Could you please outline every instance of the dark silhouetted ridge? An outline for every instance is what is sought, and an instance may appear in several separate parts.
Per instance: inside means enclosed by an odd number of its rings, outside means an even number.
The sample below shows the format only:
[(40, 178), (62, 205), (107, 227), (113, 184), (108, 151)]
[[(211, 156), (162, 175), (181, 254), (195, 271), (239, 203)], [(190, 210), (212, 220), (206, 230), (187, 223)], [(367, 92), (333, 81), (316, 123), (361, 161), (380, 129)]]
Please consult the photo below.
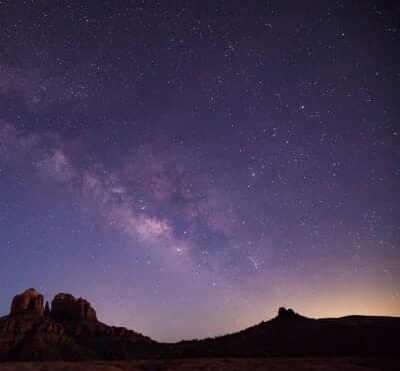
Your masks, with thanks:
[(338, 318), (314, 319), (299, 315), (291, 309), (279, 308), (278, 315), (272, 319), (233, 334), (200, 340), (184, 341), (174, 344), (165, 344), (156, 342), (147, 337), (126, 328), (109, 326), (100, 322), (94, 309), (87, 300), (65, 293), (57, 294), (50, 304), (44, 304), (44, 296), (34, 289), (30, 289), (13, 298), (10, 314), (0, 319), (0, 361), (99, 360), (122, 360), (138, 358), (228, 357), (306, 356), (349, 355), (397, 355), (400, 344), (400, 317), (349, 316)]

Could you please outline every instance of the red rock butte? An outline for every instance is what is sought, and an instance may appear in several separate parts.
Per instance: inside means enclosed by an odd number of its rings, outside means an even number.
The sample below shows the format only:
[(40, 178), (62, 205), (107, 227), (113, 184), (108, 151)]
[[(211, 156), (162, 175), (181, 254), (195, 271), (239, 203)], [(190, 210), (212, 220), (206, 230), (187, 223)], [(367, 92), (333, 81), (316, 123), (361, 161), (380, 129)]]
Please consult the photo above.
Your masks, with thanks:
[(43, 317), (44, 311), (44, 297), (36, 289), (30, 288), (21, 294), (14, 297), (11, 307), (10, 315), (15, 315), (23, 313), (30, 313), (39, 315)]
[(89, 302), (82, 298), (75, 299), (73, 295), (65, 293), (58, 293), (54, 298), (51, 305), (51, 313), (54, 318), (59, 320), (66, 319), (71, 321), (80, 322), (96, 322), (97, 318), (95, 310), (91, 306)]
[(175, 343), (161, 343), (139, 333), (122, 327), (110, 326), (97, 320), (96, 313), (87, 300), (65, 293), (57, 294), (52, 301), (51, 309), (48, 303), (43, 307), (43, 296), (34, 289), (29, 289), (13, 298), (10, 314), (0, 318), (0, 362), (19, 361), (51, 361), (126, 360), (141, 358), (192, 358), (213, 357), (330, 356), (347, 356), (351, 355), (374, 356), (390, 356), (397, 355), (400, 348), (400, 318), (394, 317), (364, 316), (351, 315), (339, 318), (329, 318), (315, 319), (302, 316), (291, 309), (280, 308), (277, 316), (241, 331), (214, 338), (186, 341)]
[(46, 311), (44, 305), (44, 297), (36, 290), (31, 288), (14, 297), (11, 307), (10, 315), (13, 316), (23, 314), (32, 314), (40, 316), (49, 315), (58, 320), (66, 320), (74, 322), (97, 322), (97, 316), (95, 311), (87, 300), (80, 298), (76, 299), (73, 295), (65, 293), (60, 293), (56, 295), (52, 301), (51, 310), (46, 301)]

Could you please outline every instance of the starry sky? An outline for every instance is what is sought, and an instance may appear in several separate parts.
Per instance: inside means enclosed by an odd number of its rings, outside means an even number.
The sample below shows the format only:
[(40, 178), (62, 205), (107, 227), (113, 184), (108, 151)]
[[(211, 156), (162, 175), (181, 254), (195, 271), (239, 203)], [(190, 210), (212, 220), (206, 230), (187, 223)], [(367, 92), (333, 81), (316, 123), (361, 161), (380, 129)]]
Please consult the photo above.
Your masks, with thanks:
[(238, 330), (274, 316), (279, 306), (288, 306), (303, 314), (318, 317), (351, 314), (400, 315), (400, 65), (399, 2), (382, 1), (206, 0), (153, 1), (125, 0), (99, 1), (1, 0), (0, 9), (0, 315), (7, 315), (13, 295), (34, 286), (50, 301), (55, 293), (64, 291), (89, 299), (101, 320), (109, 324), (122, 325), (163, 341), (207, 337)]

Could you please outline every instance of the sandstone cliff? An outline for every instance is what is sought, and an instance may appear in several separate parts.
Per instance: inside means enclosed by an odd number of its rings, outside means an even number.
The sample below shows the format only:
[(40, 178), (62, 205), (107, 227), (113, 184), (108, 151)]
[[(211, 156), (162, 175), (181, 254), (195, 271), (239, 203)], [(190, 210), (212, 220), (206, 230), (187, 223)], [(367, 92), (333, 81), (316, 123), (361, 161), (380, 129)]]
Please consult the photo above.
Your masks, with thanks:
[(44, 311), (43, 303), (45, 298), (39, 292), (32, 288), (31, 288), (19, 295), (15, 296), (12, 302), (11, 308), (10, 315), (14, 315), (22, 313), (26, 313), (28, 312), (42, 316)]
[(75, 299), (75, 297), (70, 294), (64, 293), (60, 293), (55, 296), (52, 302), (51, 307), (51, 313), (52, 317), (60, 321), (67, 320), (75, 322), (97, 322), (97, 318), (95, 310), (91, 306), (89, 302), (81, 298)]
[(0, 361), (27, 360), (78, 360), (101, 359), (127, 359), (140, 355), (146, 355), (148, 344), (153, 343), (149, 338), (124, 328), (108, 326), (98, 321), (95, 311), (87, 300), (80, 298), (76, 298), (70, 294), (60, 293), (55, 296), (50, 307), (47, 302), (44, 307), (44, 297), (34, 289), (29, 289), (13, 298), (10, 315), (0, 318)]

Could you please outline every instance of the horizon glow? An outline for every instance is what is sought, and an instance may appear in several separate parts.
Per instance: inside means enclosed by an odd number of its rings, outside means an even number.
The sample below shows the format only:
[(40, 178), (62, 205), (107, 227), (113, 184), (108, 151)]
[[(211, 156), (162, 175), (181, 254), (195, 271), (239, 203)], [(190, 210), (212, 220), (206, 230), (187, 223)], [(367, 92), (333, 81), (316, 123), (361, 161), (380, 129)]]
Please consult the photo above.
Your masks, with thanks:
[(399, 53), (398, 6), (367, 1), (356, 4), (322, 1), (312, 5), (299, 2), (193, 1), (165, 2), (28, 2), (2, 1), (0, 10), (0, 54), (0, 315), (7, 315), (13, 296), (33, 286), (49, 301), (60, 291), (88, 299), (103, 323), (124, 326), (161, 341), (201, 338), (236, 331), (273, 317), (282, 305), (310, 318), (356, 314), (400, 316), (400, 130), (400, 88)]

